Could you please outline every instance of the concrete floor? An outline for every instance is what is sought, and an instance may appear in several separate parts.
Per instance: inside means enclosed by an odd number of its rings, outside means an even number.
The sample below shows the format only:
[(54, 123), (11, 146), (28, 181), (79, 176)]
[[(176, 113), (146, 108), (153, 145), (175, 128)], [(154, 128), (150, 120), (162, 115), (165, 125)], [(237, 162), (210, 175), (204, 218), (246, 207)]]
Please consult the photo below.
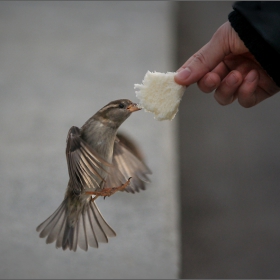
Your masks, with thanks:
[(176, 136), (177, 121), (167, 122), (155, 122), (152, 114), (141, 112), (134, 113), (122, 126), (121, 130), (131, 136), (140, 146), (153, 173), (150, 184), (146, 191), (136, 194), (119, 193), (105, 200), (96, 201), (103, 215), (117, 233), (117, 237), (109, 239), (109, 244), (101, 244), (99, 249), (91, 249), (87, 252), (79, 250), (75, 253), (56, 249), (54, 244), (46, 245), (44, 239), (39, 238), (35, 228), (57, 208), (63, 198), (68, 178), (65, 156), (65, 142), (68, 130), (73, 125), (80, 126), (100, 108), (115, 99), (128, 98), (136, 102), (134, 83), (141, 83), (147, 70), (164, 72), (175, 70), (172, 58), (173, 44), (173, 33), (172, 2), (71, 2), (15, 2), (0, 2), (0, 81), (1, 87), (0, 118), (0, 167), (2, 194), (0, 198), (0, 278), (176, 278), (179, 274), (178, 178)]

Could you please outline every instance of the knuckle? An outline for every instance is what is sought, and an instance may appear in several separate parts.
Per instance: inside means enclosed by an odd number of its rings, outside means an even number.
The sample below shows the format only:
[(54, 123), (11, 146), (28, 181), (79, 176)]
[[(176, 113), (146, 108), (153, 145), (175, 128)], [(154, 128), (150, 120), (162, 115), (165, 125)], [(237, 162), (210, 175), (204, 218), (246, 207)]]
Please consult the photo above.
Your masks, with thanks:
[(215, 94), (214, 97), (215, 99), (220, 105), (225, 106), (229, 104), (228, 102), (227, 102), (223, 99), (222, 99)]
[(246, 108), (250, 108), (256, 105), (254, 102), (250, 101), (238, 100), (239, 104), (243, 107)]
[(234, 102), (237, 97), (236, 93), (227, 93), (218, 89), (217, 89), (214, 95), (214, 96), (216, 100), (220, 105), (225, 106), (230, 104)]
[(242, 107), (246, 108), (250, 108), (254, 106), (258, 103), (257, 96), (254, 92), (250, 92), (240, 91), (238, 94), (238, 102)]
[(211, 70), (207, 67), (207, 63), (205, 55), (200, 51), (196, 53), (193, 56), (193, 62), (195, 63), (202, 64), (205, 68), (206, 66), (208, 71), (209, 71)]
[(204, 77), (197, 82), (198, 87), (202, 92), (206, 93), (210, 93), (212, 91), (207, 85), (205, 77)]

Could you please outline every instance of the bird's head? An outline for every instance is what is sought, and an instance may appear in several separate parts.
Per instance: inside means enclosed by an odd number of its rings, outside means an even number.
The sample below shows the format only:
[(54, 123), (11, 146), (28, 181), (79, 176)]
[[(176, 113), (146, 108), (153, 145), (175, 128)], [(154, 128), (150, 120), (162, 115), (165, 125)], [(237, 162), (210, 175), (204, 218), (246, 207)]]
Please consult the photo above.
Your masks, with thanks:
[(119, 127), (131, 114), (133, 112), (140, 110), (135, 103), (127, 99), (121, 99), (110, 102), (106, 105), (97, 112), (93, 117), (104, 124), (115, 127)]

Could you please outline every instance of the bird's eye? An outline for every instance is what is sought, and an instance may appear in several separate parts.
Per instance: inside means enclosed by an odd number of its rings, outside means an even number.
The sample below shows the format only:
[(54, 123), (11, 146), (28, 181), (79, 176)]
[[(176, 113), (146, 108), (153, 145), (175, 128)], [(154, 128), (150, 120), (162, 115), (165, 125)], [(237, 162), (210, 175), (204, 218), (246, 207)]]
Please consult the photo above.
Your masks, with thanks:
[(119, 106), (119, 108), (124, 108), (124, 104), (122, 103), (120, 103)]

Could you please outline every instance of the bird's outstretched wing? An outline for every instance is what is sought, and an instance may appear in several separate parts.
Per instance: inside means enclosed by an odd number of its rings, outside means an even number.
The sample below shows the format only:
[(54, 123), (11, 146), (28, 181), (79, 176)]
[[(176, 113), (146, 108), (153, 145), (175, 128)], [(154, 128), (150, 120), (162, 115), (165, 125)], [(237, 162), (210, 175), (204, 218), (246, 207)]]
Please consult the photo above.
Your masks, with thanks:
[(147, 175), (152, 173), (150, 170), (136, 152), (137, 147), (134, 146), (133, 142), (123, 135), (120, 136), (122, 137), (116, 138), (114, 145), (114, 150), (112, 163), (114, 167), (110, 169), (109, 175), (106, 180), (105, 187), (114, 187), (118, 185), (123, 184), (128, 178), (132, 177), (131, 181), (129, 186), (125, 188), (125, 191), (133, 193), (138, 192), (141, 190), (145, 190), (145, 183), (151, 182), (147, 176)]
[(108, 173), (108, 168), (113, 166), (98, 155), (81, 137), (80, 128), (73, 126), (69, 130), (66, 142), (66, 156), (71, 187), (76, 194), (80, 194), (85, 188), (92, 188), (96, 190), (104, 187), (105, 179)]

